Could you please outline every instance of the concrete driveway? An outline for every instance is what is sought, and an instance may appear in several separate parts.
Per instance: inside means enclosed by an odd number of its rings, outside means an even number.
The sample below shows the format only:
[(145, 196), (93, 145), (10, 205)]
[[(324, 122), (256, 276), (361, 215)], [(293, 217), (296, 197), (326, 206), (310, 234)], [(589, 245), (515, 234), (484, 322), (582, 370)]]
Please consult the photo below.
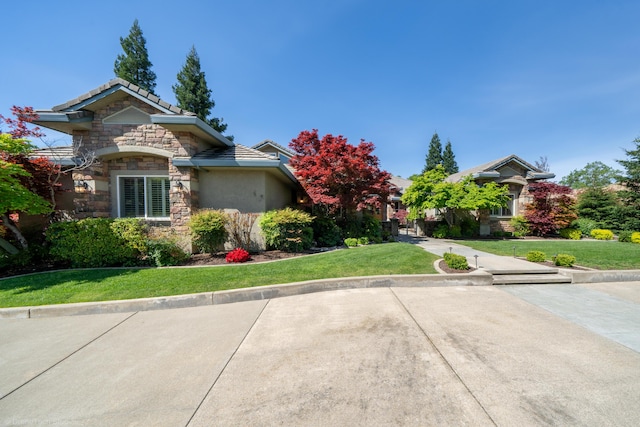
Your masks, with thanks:
[[(152, 425), (156, 426), (265, 425), (563, 425), (637, 425), (640, 415), (640, 350), (629, 337), (640, 335), (640, 282), (580, 286), (387, 288), (342, 290), (267, 300), (182, 309), (82, 316), (0, 320), (0, 425)], [(583, 319), (604, 317), (609, 321), (590, 325)], [(571, 298), (573, 310), (560, 302)]]

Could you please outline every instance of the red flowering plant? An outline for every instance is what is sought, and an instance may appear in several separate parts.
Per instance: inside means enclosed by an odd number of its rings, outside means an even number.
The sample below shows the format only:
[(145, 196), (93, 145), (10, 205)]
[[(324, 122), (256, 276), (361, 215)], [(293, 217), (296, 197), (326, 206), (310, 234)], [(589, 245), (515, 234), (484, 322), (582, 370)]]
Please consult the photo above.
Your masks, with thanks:
[(250, 260), (251, 258), (249, 253), (245, 249), (237, 248), (227, 253), (226, 258), (225, 258), (227, 263), (242, 263)]

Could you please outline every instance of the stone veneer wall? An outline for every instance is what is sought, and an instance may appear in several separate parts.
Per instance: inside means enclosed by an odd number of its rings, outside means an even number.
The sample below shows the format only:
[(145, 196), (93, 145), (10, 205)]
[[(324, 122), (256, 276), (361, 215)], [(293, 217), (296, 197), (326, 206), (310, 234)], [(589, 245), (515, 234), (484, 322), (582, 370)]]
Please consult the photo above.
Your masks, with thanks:
[[(127, 153), (120, 157), (112, 157), (81, 171), (74, 173), (73, 180), (88, 182), (88, 188), (75, 187), (76, 196), (74, 200), (77, 218), (96, 217), (109, 217), (113, 211), (111, 204), (111, 191), (116, 191), (115, 183), (109, 183), (110, 172), (114, 170), (166, 170), (171, 180), (170, 206), (171, 226), (184, 229), (194, 207), (198, 207), (198, 177), (196, 171), (189, 168), (177, 168), (172, 165), (171, 158), (157, 157), (144, 154)], [(73, 142), (81, 151), (94, 152), (104, 148), (115, 146), (129, 146), (150, 147), (164, 150), (175, 156), (191, 156), (198, 151), (198, 139), (192, 134), (185, 132), (173, 133), (159, 125), (151, 124), (117, 124), (103, 123), (104, 119), (131, 106), (150, 114), (160, 113), (155, 108), (133, 97), (128, 97), (114, 102), (95, 112), (91, 131), (76, 131), (73, 135)], [(178, 188), (178, 182), (182, 182), (183, 188)]]

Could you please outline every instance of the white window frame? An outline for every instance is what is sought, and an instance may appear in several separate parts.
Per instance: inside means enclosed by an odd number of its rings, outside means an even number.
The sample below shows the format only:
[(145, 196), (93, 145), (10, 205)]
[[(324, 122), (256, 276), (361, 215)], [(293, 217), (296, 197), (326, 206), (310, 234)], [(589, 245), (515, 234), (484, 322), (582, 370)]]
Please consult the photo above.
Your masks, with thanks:
[(170, 198), (171, 187), (170, 184), (170, 177), (167, 175), (156, 175), (134, 174), (130, 175), (126, 174), (116, 176), (117, 190), (117, 217), (124, 218), (122, 210), (123, 209), (122, 202), (123, 195), (122, 194), (123, 189), (122, 186), (123, 179), (132, 178), (140, 178), (143, 180), (144, 188), (144, 216), (137, 216), (134, 218), (142, 218), (146, 220), (161, 220), (165, 221), (170, 219), (170, 200), (168, 201), (167, 210), (169, 215), (158, 217), (149, 215), (149, 179), (165, 179), (169, 181), (168, 194), (168, 198)]
[(517, 204), (518, 198), (516, 193), (511, 192), (509, 195), (511, 198), (510, 205), (511, 203), (511, 214), (504, 214), (504, 207), (496, 208), (491, 209), (490, 217), (506, 218), (510, 218), (516, 216), (517, 216)]

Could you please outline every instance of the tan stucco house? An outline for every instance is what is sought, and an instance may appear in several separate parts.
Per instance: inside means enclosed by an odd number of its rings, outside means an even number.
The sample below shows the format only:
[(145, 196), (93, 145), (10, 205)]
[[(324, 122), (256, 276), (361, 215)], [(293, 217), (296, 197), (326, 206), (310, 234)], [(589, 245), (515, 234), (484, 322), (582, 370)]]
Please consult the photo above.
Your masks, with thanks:
[(38, 118), (34, 123), (42, 127), (56, 130), (71, 135), (73, 146), (48, 151), (51, 158), (66, 166), (77, 164), (79, 156), (94, 156), (97, 161), (84, 170), (74, 172), (71, 178), (73, 214), (76, 218), (93, 217), (138, 217), (160, 225), (169, 225), (176, 229), (184, 229), (193, 211), (201, 208), (236, 209), (245, 213), (256, 213), (293, 205), (303, 192), (302, 188), (284, 159), (271, 153), (244, 146), (230, 141), (192, 113), (165, 102), (154, 95), (124, 80), (118, 78), (49, 110), (37, 110)]
[(513, 216), (522, 215), (524, 211), (524, 206), (531, 201), (528, 191), (528, 185), (534, 182), (554, 178), (555, 174), (541, 170), (513, 154), (451, 175), (444, 180), (451, 182), (458, 182), (464, 177), (471, 175), (475, 182), (480, 185), (491, 181), (501, 184), (506, 184), (509, 188), (510, 201), (506, 207), (480, 212), (480, 235), (489, 235), (494, 232), (505, 231), (513, 231), (509, 223)]

